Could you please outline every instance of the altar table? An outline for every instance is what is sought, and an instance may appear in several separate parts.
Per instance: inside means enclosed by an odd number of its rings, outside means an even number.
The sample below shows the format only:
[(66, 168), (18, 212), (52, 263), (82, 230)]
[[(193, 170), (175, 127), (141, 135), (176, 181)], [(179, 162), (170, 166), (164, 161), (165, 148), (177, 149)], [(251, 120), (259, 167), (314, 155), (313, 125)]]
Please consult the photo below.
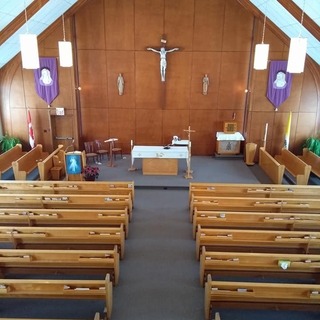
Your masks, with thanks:
[(166, 149), (162, 146), (134, 146), (132, 150), (131, 156), (132, 168), (135, 159), (140, 158), (142, 159), (142, 171), (144, 175), (178, 175), (178, 159), (184, 159), (188, 162), (188, 148), (183, 146), (177, 147), (172, 146), (168, 149)]

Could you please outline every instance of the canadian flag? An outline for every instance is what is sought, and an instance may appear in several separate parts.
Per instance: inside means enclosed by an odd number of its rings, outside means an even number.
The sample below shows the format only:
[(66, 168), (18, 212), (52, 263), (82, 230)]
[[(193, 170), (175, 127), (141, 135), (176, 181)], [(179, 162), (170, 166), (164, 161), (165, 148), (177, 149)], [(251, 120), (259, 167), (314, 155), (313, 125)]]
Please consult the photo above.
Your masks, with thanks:
[(30, 110), (28, 108), (27, 113), (27, 121), (28, 125), (29, 139), (29, 143), (32, 149), (33, 148), (35, 147), (35, 140), (34, 133), (32, 125), (31, 118)]

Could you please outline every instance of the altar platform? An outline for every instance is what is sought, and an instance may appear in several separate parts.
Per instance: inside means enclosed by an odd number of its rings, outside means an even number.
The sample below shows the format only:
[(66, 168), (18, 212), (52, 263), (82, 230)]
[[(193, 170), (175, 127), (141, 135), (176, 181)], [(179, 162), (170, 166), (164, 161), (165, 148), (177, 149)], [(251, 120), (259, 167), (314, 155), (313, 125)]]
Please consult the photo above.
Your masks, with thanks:
[(260, 168), (257, 164), (250, 166), (246, 165), (243, 159), (237, 158), (222, 159), (209, 156), (192, 156), (191, 161), (191, 166), (193, 179), (186, 179), (185, 176), (187, 167), (185, 159), (178, 159), (178, 175), (143, 175), (142, 170), (142, 159), (137, 158), (134, 162), (135, 171), (129, 171), (131, 164), (131, 155), (124, 155), (120, 161), (119, 157), (116, 161), (116, 167), (108, 168), (105, 161), (99, 166), (100, 170), (100, 175), (98, 180), (121, 181), (126, 180), (133, 180), (136, 188), (172, 188), (187, 189), (190, 182), (206, 182), (229, 183), (243, 183), (244, 180), (248, 183), (272, 183), (271, 181)]

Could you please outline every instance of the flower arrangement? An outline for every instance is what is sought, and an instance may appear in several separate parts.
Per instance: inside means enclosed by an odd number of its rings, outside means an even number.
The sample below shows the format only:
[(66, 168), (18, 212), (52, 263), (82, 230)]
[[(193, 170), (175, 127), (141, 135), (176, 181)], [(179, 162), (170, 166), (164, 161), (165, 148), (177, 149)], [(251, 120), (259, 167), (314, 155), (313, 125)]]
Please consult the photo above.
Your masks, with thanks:
[(85, 166), (83, 170), (83, 175), (86, 181), (87, 180), (94, 180), (99, 177), (99, 169), (98, 167), (86, 166)]

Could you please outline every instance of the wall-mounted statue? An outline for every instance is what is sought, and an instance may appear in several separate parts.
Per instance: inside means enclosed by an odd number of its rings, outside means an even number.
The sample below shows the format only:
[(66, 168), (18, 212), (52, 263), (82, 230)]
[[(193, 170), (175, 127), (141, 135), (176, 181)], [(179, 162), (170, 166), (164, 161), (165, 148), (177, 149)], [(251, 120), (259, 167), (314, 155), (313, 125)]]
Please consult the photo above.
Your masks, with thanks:
[(205, 74), (202, 80), (202, 91), (203, 95), (207, 95), (208, 91), (209, 83), (209, 81), (210, 83), (209, 78), (207, 74)]
[(117, 80), (118, 92), (120, 96), (123, 95), (124, 89), (124, 79), (121, 73), (119, 73)]

